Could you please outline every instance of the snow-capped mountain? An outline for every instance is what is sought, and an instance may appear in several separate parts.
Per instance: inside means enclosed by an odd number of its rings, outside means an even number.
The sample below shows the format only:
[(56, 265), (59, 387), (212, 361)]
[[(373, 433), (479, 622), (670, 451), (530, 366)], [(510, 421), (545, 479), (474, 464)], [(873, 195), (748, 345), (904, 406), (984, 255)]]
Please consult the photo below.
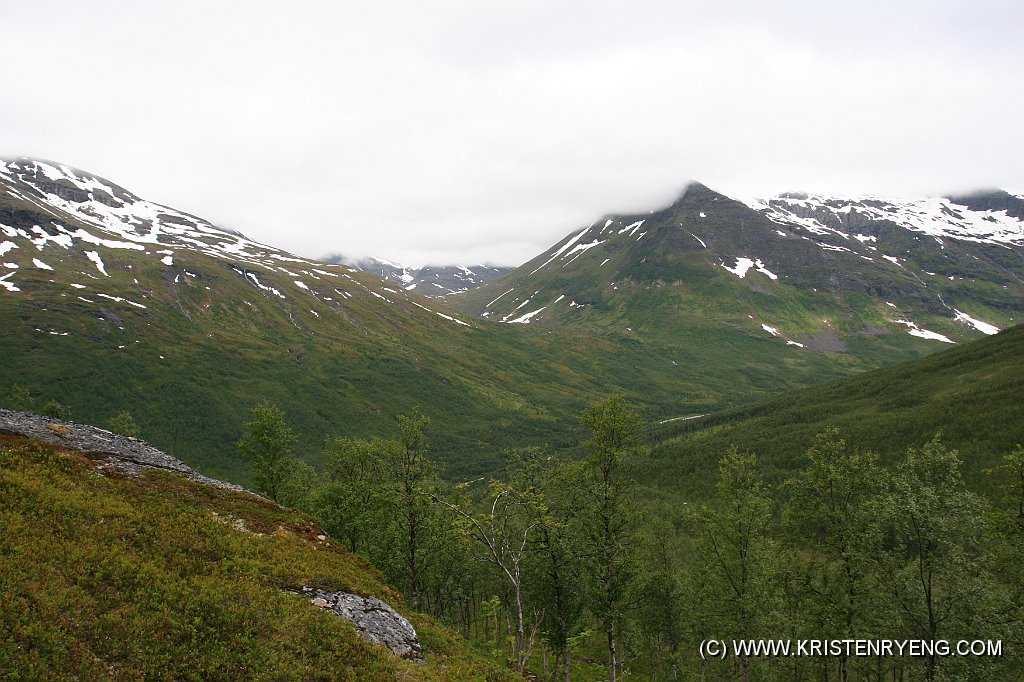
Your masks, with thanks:
[(372, 274), (428, 297), (437, 298), (475, 288), (504, 275), (511, 271), (512, 267), (481, 264), (468, 266), (458, 265), (427, 265), (420, 267), (410, 266), (372, 257), (355, 259), (351, 259), (339, 254), (329, 254), (322, 259), (327, 262), (343, 263)]
[(235, 231), (225, 230), (199, 217), (140, 198), (108, 180), (62, 164), (23, 158), (0, 161), (0, 192), (18, 203), (0, 214), (0, 254), (4, 259), (0, 284), (11, 294), (58, 269), (76, 281), (70, 284), (78, 300), (89, 303), (88, 295), (128, 302), (141, 309), (148, 307), (142, 300), (153, 295), (142, 287), (136, 300), (102, 292), (112, 275), (109, 262), (129, 271), (141, 266), (139, 257), (160, 268), (173, 287), (199, 279), (182, 258), (200, 256), (214, 258), (262, 296), (277, 299), (287, 306), (303, 306), (303, 313), (319, 317), (325, 308), (342, 311), (343, 302), (357, 296), (410, 308), (421, 308), (455, 324), (467, 325), (444, 312), (424, 306), (421, 300), (372, 278), (354, 277), (355, 267), (309, 260), (256, 242)]
[(781, 225), (796, 225), (815, 235), (821, 236), (831, 233), (848, 240), (852, 236), (862, 241), (869, 240), (871, 236), (857, 233), (858, 229), (889, 224), (932, 237), (941, 245), (944, 238), (970, 242), (1016, 246), (1024, 245), (1024, 198), (1001, 190), (992, 190), (961, 197), (927, 197), (900, 200), (875, 197), (846, 198), (796, 193), (786, 193), (766, 200), (756, 199), (745, 200), (748, 206)]
[(672, 206), (642, 215), (608, 216), (567, 236), (552, 248), (504, 278), (454, 299), (461, 310), (510, 324), (612, 324), (656, 336), (683, 324), (726, 325), (800, 349), (845, 350), (898, 335), (949, 343), (991, 333), (1018, 322), (1024, 314), (1024, 198), (997, 190), (960, 197), (889, 200), (876, 197), (846, 198), (790, 193), (767, 199), (734, 200), (694, 182)]

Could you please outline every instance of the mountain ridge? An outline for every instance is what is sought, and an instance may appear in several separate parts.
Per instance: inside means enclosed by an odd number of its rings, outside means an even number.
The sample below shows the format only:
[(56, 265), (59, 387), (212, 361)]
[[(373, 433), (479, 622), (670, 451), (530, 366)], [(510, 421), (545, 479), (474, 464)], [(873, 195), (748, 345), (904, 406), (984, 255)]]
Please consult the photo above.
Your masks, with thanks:
[[(1024, 277), (1024, 223), (997, 205), (1013, 208), (1024, 200), (1004, 192), (975, 195), (975, 210), (942, 197), (894, 204), (878, 199), (844, 200), (791, 192), (769, 200), (732, 199), (699, 183), (691, 183), (673, 204), (646, 214), (610, 215), (564, 237), (551, 248), (499, 280), (451, 299), (462, 311), (514, 324), (547, 320), (562, 324), (586, 316), (587, 306), (608, 309), (620, 286), (692, 287), (698, 296), (726, 272), (741, 280), (747, 290), (779, 298), (802, 288), (804, 308), (827, 311), (830, 306), (860, 307), (871, 313), (858, 324), (869, 335), (900, 330), (923, 339), (953, 342), (953, 337), (971, 338), (971, 332), (991, 333), (1020, 319)], [(814, 322), (811, 315), (803, 315), (796, 329), (786, 333), (783, 319), (756, 320), (765, 332), (797, 345), (834, 326), (827, 317)], [(924, 324), (941, 318), (944, 329), (934, 330)], [(965, 279), (983, 282), (972, 289)]]
[(432, 298), (442, 298), (450, 294), (463, 292), (503, 276), (512, 270), (512, 266), (499, 266), (488, 263), (465, 265), (428, 264), (420, 266), (412, 266), (374, 257), (350, 258), (337, 253), (325, 255), (322, 259), (326, 262), (346, 264), (368, 273), (372, 273), (409, 291), (415, 290), (422, 295)]

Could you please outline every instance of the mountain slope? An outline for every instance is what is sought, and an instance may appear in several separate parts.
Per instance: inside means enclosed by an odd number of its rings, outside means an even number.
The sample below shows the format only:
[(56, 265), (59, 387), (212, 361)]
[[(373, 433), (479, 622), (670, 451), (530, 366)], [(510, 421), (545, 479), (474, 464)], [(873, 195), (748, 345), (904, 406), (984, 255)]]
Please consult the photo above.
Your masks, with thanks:
[[(443, 456), (457, 472), (490, 467), (503, 448), (528, 442), (565, 443), (575, 437), (562, 428), (590, 398), (617, 387), (633, 394), (635, 388), (610, 376), (620, 362), (633, 362), (633, 356), (603, 362), (613, 349), (584, 352), (581, 341), (569, 338), (557, 344), (531, 333), (511, 333), (492, 324), (470, 324), (431, 301), (352, 268), (310, 261), (223, 231), (198, 218), (142, 200), (110, 182), (67, 166), (24, 159), (0, 164), (1, 293), (0, 391), (16, 383), (32, 388), (42, 399), (57, 399), (69, 405), (76, 416), (101, 424), (122, 409), (131, 409), (149, 439), (210, 475), (243, 481), (248, 469), (233, 448), (250, 407), (264, 397), (280, 404), (300, 437), (299, 453), (315, 463), (325, 438), (333, 435), (390, 436), (396, 415), (420, 406), (435, 419)], [(559, 375), (559, 388), (548, 387), (551, 375)]]
[(701, 326), (774, 339), (794, 357), (805, 351), (844, 351), (863, 358), (903, 358), (936, 349), (936, 343), (964, 341), (1012, 324), (1024, 314), (1024, 224), (1013, 212), (1021, 199), (992, 193), (971, 199), (977, 211), (944, 198), (892, 204), (878, 199), (848, 200), (788, 194), (765, 202), (734, 200), (694, 183), (674, 205), (646, 215), (609, 216), (572, 235), (506, 277), (451, 300), (464, 312), (510, 323), (628, 325), (642, 335), (669, 335), (680, 326)]
[(371, 567), (336, 544), (309, 518), (252, 495), (193, 482), (176, 473), (152, 470), (136, 478), (73, 451), (6, 434), (0, 437), (0, 515), (5, 521), (0, 545), (0, 672), (6, 679), (264, 679), (287, 680), (334, 679), (363, 680), (513, 679), (512, 675), (469, 650), (461, 638), (424, 616), (405, 611), (420, 637), (426, 664), (406, 662), (383, 647), (365, 642), (348, 622), (311, 604), (307, 597), (289, 593), (307, 585), (380, 597), (404, 611), (401, 596)]
[[(908, 360), (1014, 325), (1024, 314), (1024, 224), (1004, 211), (980, 213), (943, 199), (923, 203), (930, 213), (917, 206), (790, 197), (748, 205), (695, 183), (671, 206), (645, 214), (606, 217), (572, 234), (541, 255), (501, 279), (448, 299), (462, 312), (515, 327), (572, 329), (595, 336), (614, 335), (642, 347), (662, 360), (662, 372), (684, 376), (697, 386), (676, 391), (675, 411), (657, 414), (655, 421), (704, 414), (834, 377)], [(940, 221), (946, 213), (959, 213), (958, 221)]]
[[(857, 369), (860, 365), (817, 356), (735, 367), (734, 356), (757, 355), (728, 338), (715, 346), (720, 357), (709, 363), (636, 337), (630, 330), (547, 329), (462, 318), (439, 303), (346, 266), (309, 261), (222, 230), (197, 217), (144, 200), (105, 179), (60, 164), (22, 159), (0, 163), (0, 357), (0, 392), (7, 393), (13, 383), (31, 389), (40, 401), (59, 400), (79, 419), (102, 424), (122, 410), (130, 409), (147, 439), (210, 476), (246, 483), (249, 469), (234, 447), (253, 404), (267, 398), (281, 406), (298, 437), (297, 454), (317, 465), (325, 439), (333, 435), (392, 437), (397, 416), (420, 406), (434, 421), (427, 433), (451, 477), (494, 470), (504, 449), (527, 445), (570, 446), (579, 441), (578, 413), (590, 401), (618, 392), (626, 393), (652, 420), (722, 406), (747, 396), (805, 385)], [(703, 332), (690, 340), (696, 348), (708, 342)]]
[(778, 480), (802, 466), (801, 455), (813, 442), (816, 435), (829, 427), (836, 427), (855, 447), (873, 450), (888, 458), (900, 457), (909, 447), (919, 447), (940, 432), (945, 443), (960, 450), (969, 480), (983, 486), (983, 470), (997, 464), (1002, 455), (1024, 441), (1024, 405), (1018, 397), (1024, 384), (1024, 326), (1016, 326), (992, 336), (898, 365), (798, 391), (754, 405), (686, 421), (667, 422), (653, 428), (654, 449), (645, 471), (656, 472), (650, 483), (694, 492), (712, 474), (720, 457), (732, 446), (758, 454), (765, 469)]

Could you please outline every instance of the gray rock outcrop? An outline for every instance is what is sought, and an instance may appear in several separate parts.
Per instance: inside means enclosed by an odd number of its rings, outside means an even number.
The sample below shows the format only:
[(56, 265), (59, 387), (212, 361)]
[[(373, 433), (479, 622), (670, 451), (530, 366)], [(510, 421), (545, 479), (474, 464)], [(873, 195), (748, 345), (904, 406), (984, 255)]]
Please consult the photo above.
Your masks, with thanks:
[(208, 477), (197, 472), (176, 458), (161, 451), (141, 440), (117, 434), (95, 427), (36, 414), (0, 409), (0, 434), (23, 436), (84, 453), (100, 461), (102, 466), (116, 468), (136, 476), (146, 469), (162, 469), (177, 472), (194, 481), (212, 486), (253, 493), (240, 486)]
[(330, 592), (310, 587), (303, 587), (301, 594), (309, 598), (314, 605), (332, 612), (352, 622), (361, 636), (372, 643), (385, 646), (399, 657), (419, 663), (424, 663), (421, 647), (413, 625), (386, 603), (374, 597), (364, 597), (343, 592)]

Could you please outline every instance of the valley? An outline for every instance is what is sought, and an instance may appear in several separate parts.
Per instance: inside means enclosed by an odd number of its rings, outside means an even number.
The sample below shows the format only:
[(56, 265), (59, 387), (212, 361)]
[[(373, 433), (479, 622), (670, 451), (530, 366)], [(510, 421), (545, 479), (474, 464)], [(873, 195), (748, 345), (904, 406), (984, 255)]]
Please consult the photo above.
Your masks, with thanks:
[[(6, 587), (0, 664), (46, 676), (66, 657), (81, 677), (144, 677), (168, 670), (189, 677), (280, 673), (284, 680), (339, 675), (356, 679), (511, 679), (514, 672), (587, 680), (668, 678), (843, 679), (847, 671), (896, 679), (1001, 679), (1021, 661), (1020, 541), (1012, 503), (1019, 495), (1024, 284), (1024, 199), (1002, 192), (898, 202), (793, 194), (737, 201), (694, 182), (671, 205), (645, 214), (604, 216), (517, 268), (404, 267), (381, 260), (322, 262), (288, 253), (184, 212), (150, 202), (103, 178), (57, 163), (21, 158), (0, 163), (0, 391), (10, 407), (51, 417), (25, 417), (44, 438), (9, 428), (0, 439), (0, 483), (10, 538), (0, 542), (13, 561), (0, 575)], [(784, 626), (786, 636), (956, 638), (966, 632), (1007, 643), (1005, 658), (941, 660), (912, 657), (812, 661), (737, 657), (709, 665), (698, 657), (697, 643), (709, 637), (776, 637)], [(413, 622), (423, 638), (426, 667), (390, 656), (295, 597), (308, 591), (322, 609), (340, 593), (383, 599)], [(107, 441), (177, 463), (167, 471), (110, 464)], [(46, 601), (34, 573), (49, 574), (63, 592), (56, 610), (30, 607)], [(129, 647), (135, 626), (152, 632), (159, 642)], [(134, 428), (122, 437), (75, 423)], [(275, 667), (284, 650), (303, 652), (285, 668)], [(73, 629), (58, 614), (62, 609), (83, 614)], [(937, 608), (947, 615), (936, 623), (921, 617)], [(941, 588), (921, 591), (921, 575)], [(92, 433), (86, 446), (68, 434)]]
[[(613, 217), (573, 235), (534, 260), (482, 286), (437, 300), (346, 265), (315, 262), (257, 243), (195, 216), (141, 199), (114, 183), (63, 165), (24, 159), (6, 162), (0, 175), (4, 273), (0, 312), (5, 386), (22, 385), (41, 398), (65, 402), (77, 416), (98, 424), (129, 408), (152, 441), (210, 474), (245, 482), (247, 474), (233, 447), (245, 413), (261, 398), (276, 401), (297, 425), (307, 459), (316, 465), (323, 440), (334, 435), (382, 436), (397, 415), (419, 405), (444, 428), (446, 466), (453, 477), (491, 471), (504, 449), (538, 442), (565, 449), (579, 436), (573, 416), (590, 401), (623, 392), (650, 422), (711, 412), (932, 352), (947, 341), (964, 341), (1020, 319), (1020, 240), (1005, 225), (998, 244), (984, 238), (938, 240), (883, 222), (860, 228), (879, 243), (766, 215), (696, 184), (673, 206), (646, 216)], [(899, 264), (882, 257), (911, 247), (918, 249)]]

